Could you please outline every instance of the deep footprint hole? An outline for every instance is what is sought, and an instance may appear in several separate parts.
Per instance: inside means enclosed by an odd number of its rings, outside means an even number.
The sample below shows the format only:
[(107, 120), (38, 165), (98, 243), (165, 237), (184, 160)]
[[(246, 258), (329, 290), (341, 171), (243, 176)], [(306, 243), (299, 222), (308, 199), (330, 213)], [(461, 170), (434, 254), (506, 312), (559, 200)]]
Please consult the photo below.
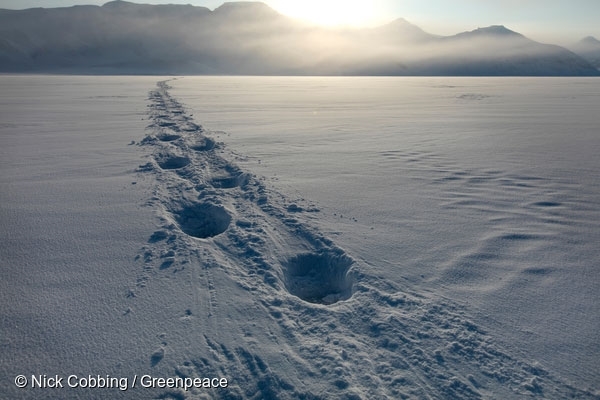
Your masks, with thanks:
[(157, 159), (158, 165), (163, 169), (177, 169), (182, 168), (186, 166), (190, 163), (190, 158), (183, 156), (167, 155), (163, 155)]
[(193, 145), (191, 147), (193, 150), (198, 151), (207, 151), (212, 150), (215, 146), (215, 142), (214, 140), (210, 138), (204, 137)]
[(212, 179), (211, 183), (213, 187), (217, 188), (228, 189), (238, 187), (242, 187), (246, 185), (249, 180), (249, 176), (247, 173), (239, 172), (240, 173), (235, 173), (231, 175), (219, 176)]
[(354, 281), (348, 271), (355, 261), (340, 251), (329, 251), (318, 253), (308, 253), (297, 255), (287, 260), (284, 264), (285, 285), (290, 293), (307, 302), (319, 304), (332, 304), (352, 297)]
[(230, 224), (232, 219), (229, 213), (221, 206), (208, 203), (198, 203), (196, 204), (186, 205), (175, 211), (174, 216), (181, 230), (188, 235), (198, 238), (208, 238), (216, 236), (226, 231)]
[(162, 133), (156, 136), (161, 141), (165, 142), (169, 142), (177, 140), (181, 138), (181, 136), (176, 134)]

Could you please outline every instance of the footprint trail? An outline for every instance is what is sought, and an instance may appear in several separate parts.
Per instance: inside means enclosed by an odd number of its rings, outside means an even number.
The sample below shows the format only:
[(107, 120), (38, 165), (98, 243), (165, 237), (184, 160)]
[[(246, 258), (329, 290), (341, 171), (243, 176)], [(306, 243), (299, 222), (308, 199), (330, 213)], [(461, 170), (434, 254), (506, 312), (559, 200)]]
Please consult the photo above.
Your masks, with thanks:
[(461, 307), (433, 293), (417, 293), (369, 274), (369, 262), (347, 253), (310, 224), (319, 216), (319, 209), (293, 201), (267, 186), (264, 180), (235, 165), (236, 156), (193, 119), (169, 92), (168, 82), (161, 82), (150, 92), (148, 110), (150, 124), (140, 145), (148, 149), (149, 162), (139, 167), (138, 173), (156, 182), (147, 205), (155, 209), (161, 224), (138, 255), (141, 274), (126, 296), (133, 302), (157, 282), (167, 281), (175, 287), (192, 287), (191, 304), (182, 304), (170, 336), (185, 336), (179, 349), (175, 340), (148, 355), (149, 364), (171, 369), (173, 376), (188, 377), (227, 376), (231, 385), (225, 390), (165, 391), (160, 398), (284, 399), (465, 398), (594, 398), (592, 391), (576, 388), (549, 373), (539, 363), (505, 352), (484, 329), (473, 323)]

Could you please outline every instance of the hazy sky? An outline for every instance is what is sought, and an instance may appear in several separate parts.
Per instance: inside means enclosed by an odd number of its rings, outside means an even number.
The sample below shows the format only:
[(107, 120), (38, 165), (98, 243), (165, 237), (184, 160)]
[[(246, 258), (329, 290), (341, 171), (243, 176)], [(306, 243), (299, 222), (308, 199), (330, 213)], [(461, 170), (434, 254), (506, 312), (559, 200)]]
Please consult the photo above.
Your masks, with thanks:
[[(589, 35), (600, 38), (600, 0), (373, 0), (369, 1), (333, 0), (265, 0), (264, 2), (283, 14), (320, 23), (332, 25), (362, 25), (375, 26), (402, 17), (433, 34), (448, 35), (496, 24), (502, 24), (531, 38), (538, 41), (562, 44), (569, 44)], [(103, 4), (109, 0), (0, 0), (0, 8), (58, 7), (79, 4)], [(225, 0), (130, 0), (133, 2), (159, 4), (169, 3), (190, 4), (207, 7), (213, 9), (222, 4)]]

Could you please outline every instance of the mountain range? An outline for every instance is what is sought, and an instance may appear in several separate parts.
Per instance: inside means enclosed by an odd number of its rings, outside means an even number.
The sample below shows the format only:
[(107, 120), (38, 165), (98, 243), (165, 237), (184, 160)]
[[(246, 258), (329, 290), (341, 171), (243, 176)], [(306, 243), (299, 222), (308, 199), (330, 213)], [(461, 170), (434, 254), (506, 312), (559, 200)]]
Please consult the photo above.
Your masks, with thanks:
[(22, 10), (0, 10), (0, 72), (111, 74), (333, 75), (444, 75), (469, 76), (600, 76), (600, 42), (591, 37), (582, 40), (570, 50), (554, 45), (538, 43), (502, 26), (492, 26), (450, 36), (431, 35), (402, 18), (376, 28), (337, 29), (314, 26), (283, 16), (263, 3), (253, 2), (238, 2), (226, 3), (214, 10), (190, 5), (156, 5), (138, 4), (117, 0), (98, 6), (78, 6), (63, 8), (37, 8)]
[(571, 50), (578, 54), (587, 60), (593, 65), (600, 70), (600, 41), (595, 38), (590, 36), (584, 38), (577, 43), (571, 47)]

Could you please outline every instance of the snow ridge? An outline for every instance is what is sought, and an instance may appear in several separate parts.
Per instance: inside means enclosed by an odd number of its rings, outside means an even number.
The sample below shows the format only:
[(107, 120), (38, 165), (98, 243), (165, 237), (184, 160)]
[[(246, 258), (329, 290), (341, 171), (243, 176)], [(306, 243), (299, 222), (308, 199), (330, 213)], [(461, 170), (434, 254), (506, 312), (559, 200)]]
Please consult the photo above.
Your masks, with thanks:
[(308, 202), (293, 201), (268, 187), (264, 180), (240, 169), (233, 161), (241, 157), (213, 138), (213, 133), (202, 128), (176, 99), (170, 96), (166, 80), (150, 93), (148, 133), (139, 144), (150, 149), (149, 162), (139, 167), (140, 176), (157, 181), (147, 205), (156, 208), (162, 226), (149, 239), (138, 258), (143, 267), (128, 296), (132, 301), (143, 293), (152, 281), (166, 279), (195, 287), (193, 305), (183, 311), (182, 324), (197, 319), (196, 327), (185, 332), (193, 346), (183, 351), (169, 351), (166, 340), (147, 360), (152, 367), (166, 364), (180, 377), (228, 376), (231, 385), (223, 391), (164, 392), (161, 398), (286, 399), (459, 398), (463, 399), (538, 397), (551, 398), (595, 398), (591, 390), (576, 388), (553, 375), (538, 363), (504, 351), (484, 329), (472, 322), (460, 306), (433, 294), (415, 293), (369, 274), (369, 260), (359, 260), (344, 251), (310, 224), (319, 216), (319, 209)]

